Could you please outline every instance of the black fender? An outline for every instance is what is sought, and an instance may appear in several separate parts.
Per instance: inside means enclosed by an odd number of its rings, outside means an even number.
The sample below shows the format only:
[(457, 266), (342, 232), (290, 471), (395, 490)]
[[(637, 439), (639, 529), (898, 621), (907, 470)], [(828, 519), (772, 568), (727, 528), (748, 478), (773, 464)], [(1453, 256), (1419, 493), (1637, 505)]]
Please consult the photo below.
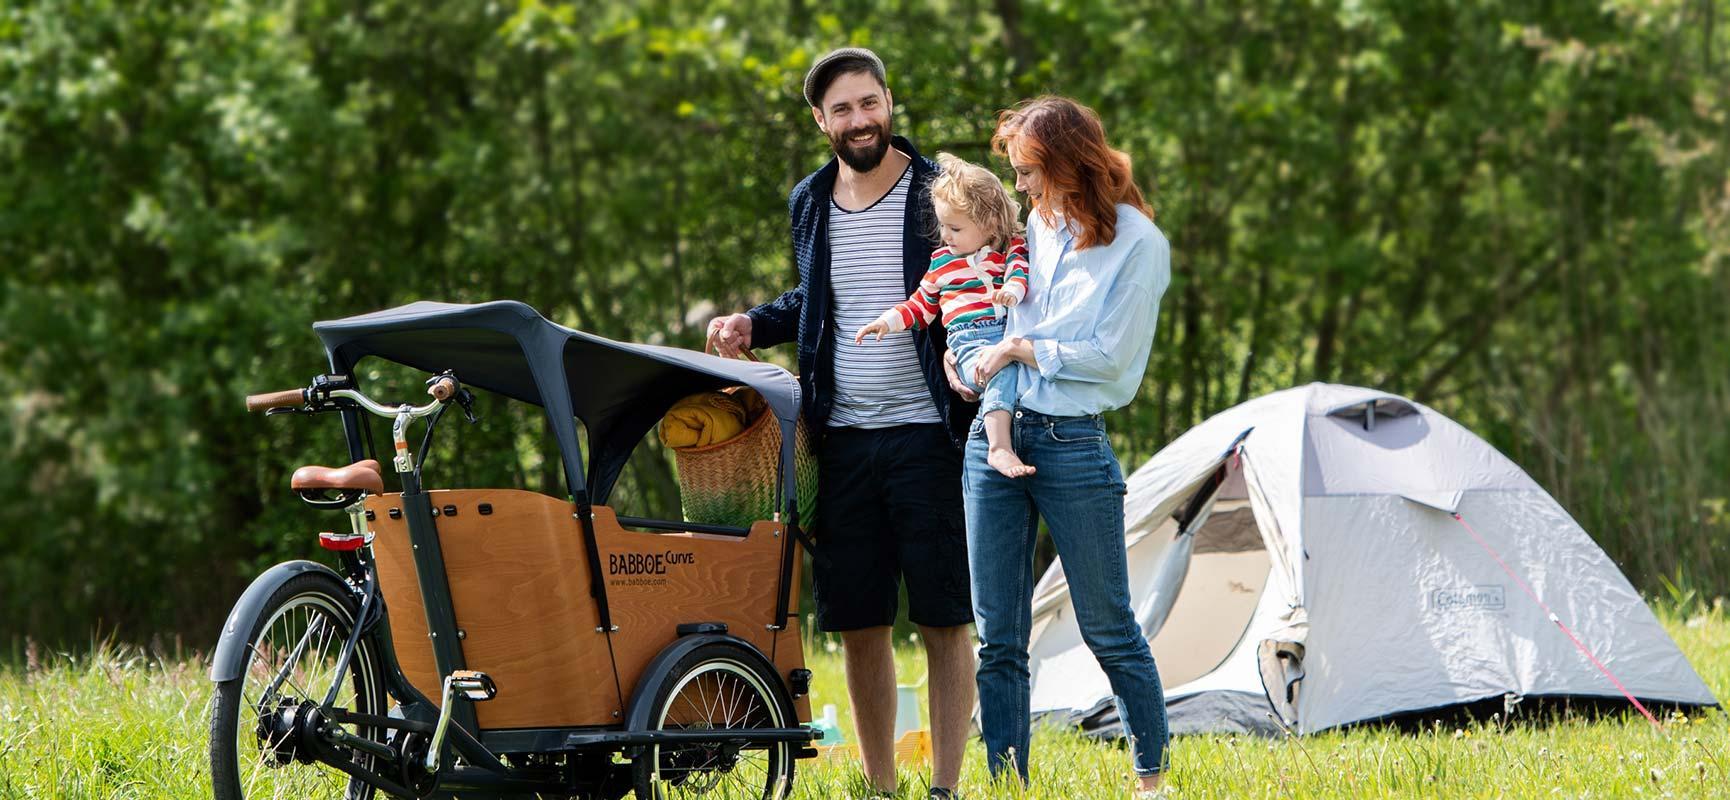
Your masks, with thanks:
[[(333, 570), (322, 564), (305, 560), (296, 560), (275, 565), (254, 579), (238, 600), (226, 620), (214, 652), (210, 675), (212, 682), (223, 682), (237, 678), (242, 674), (247, 658), (247, 640), (251, 633), (250, 625), (276, 591), (290, 580), (308, 572), (323, 572), (339, 583), (343, 583), (342, 578)], [(239, 628), (243, 621), (249, 625), (248, 629)]]
[(680, 659), (702, 646), (719, 643), (730, 645), (743, 652), (747, 659), (755, 660), (764, 673), (777, 679), (774, 688), (781, 692), (784, 699), (791, 700), (785, 676), (781, 676), (771, 661), (749, 642), (727, 634), (709, 633), (683, 636), (660, 651), (639, 677), (625, 717), (625, 731), (649, 731), (653, 712), (654, 695), (660, 686), (672, 677), (671, 672)]

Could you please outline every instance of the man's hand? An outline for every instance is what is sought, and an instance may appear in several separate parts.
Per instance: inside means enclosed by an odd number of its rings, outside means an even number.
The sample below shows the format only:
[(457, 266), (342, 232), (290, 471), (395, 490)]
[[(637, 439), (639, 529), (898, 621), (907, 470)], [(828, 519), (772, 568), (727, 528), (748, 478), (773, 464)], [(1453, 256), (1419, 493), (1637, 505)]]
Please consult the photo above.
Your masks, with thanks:
[(980, 396), (960, 379), (956, 359), (952, 350), (946, 350), (942, 359), (945, 374), (951, 388), (959, 395), (970, 402), (977, 402)]
[(751, 348), (752, 320), (747, 314), (739, 313), (712, 319), (708, 324), (705, 349), (716, 353), (724, 357), (735, 358)]
[(856, 333), (855, 344), (861, 344), (866, 336), (875, 334), (875, 340), (879, 341), (889, 332), (889, 324), (880, 319), (860, 327)]

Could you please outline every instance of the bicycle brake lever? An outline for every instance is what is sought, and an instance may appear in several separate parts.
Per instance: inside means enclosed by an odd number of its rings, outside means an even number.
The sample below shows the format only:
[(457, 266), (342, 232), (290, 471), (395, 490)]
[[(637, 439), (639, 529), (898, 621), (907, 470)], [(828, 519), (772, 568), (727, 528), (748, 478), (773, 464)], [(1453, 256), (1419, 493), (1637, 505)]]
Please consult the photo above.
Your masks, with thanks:
[(459, 390), (454, 399), (463, 413), (466, 420), (471, 424), (478, 424), (478, 418), (473, 411), (474, 395), (465, 388)]

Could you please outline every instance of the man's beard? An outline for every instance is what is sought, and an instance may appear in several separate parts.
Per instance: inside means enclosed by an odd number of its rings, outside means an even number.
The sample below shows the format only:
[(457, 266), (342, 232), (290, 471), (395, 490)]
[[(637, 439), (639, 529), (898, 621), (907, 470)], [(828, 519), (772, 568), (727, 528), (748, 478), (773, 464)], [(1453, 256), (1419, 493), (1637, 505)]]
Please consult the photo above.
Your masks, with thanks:
[(848, 130), (839, 136), (829, 136), (834, 153), (852, 169), (859, 172), (870, 172), (880, 165), (888, 150), (890, 143), (891, 117), (875, 130), (876, 137), (873, 143), (863, 148), (855, 146), (848, 140), (865, 129)]

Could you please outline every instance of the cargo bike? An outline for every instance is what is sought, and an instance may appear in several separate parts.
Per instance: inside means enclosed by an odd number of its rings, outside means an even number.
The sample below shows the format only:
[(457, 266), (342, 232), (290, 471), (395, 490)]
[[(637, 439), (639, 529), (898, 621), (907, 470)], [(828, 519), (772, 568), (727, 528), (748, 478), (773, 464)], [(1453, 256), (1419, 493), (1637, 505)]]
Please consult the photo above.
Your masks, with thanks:
[[(213, 658), (210, 755), (215, 797), (224, 800), (264, 797), (499, 797), (782, 798), (790, 791), (796, 760), (814, 755), (797, 604), (802, 543), (794, 460), (799, 385), (781, 368), (671, 348), (616, 342), (551, 323), (522, 302), (464, 305), (425, 302), (313, 325), (327, 352), (329, 371), (304, 388), (248, 397), (248, 409), (273, 414), (335, 414), (344, 426), (350, 464), (339, 468), (308, 466), (295, 471), (290, 488), (313, 506), (347, 513), (348, 532), (319, 534), (319, 544), (335, 552), (340, 571), (309, 560), (276, 564), (253, 581), (225, 621)], [(745, 527), (621, 516), (606, 504), (627, 457), (668, 408), (687, 394), (744, 386), (759, 392), (780, 431), (769, 516)], [(542, 407), (562, 463), (568, 498), (515, 489), (430, 489), (426, 460), (434, 428), (451, 406), (473, 419), (470, 386)], [(427, 372), (430, 401), (421, 405), (380, 403), (358, 386), (356, 365), (371, 357)], [(377, 453), (365, 414), (391, 420), (391, 451)]]

